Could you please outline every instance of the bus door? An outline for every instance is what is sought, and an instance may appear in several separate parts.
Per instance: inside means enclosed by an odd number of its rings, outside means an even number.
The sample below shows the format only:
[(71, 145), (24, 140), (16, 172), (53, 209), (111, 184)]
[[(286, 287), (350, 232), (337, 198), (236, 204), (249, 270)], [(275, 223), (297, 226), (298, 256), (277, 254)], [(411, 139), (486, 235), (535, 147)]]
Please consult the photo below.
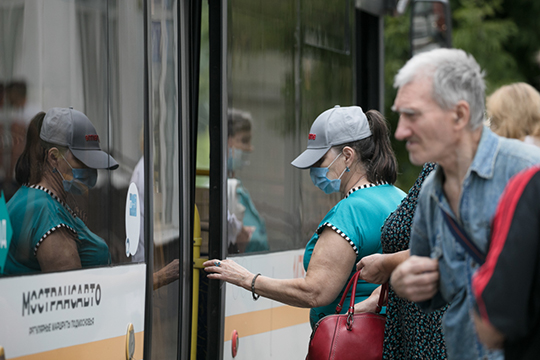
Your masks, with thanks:
[[(117, 1), (51, 0), (44, 1), (17, 0), (0, 3), (2, 30), (0, 50), (0, 188), (3, 193), (0, 205), (0, 353), (7, 359), (143, 359), (147, 281), (148, 260), (149, 228), (143, 226), (143, 200), (149, 200), (143, 193), (148, 186), (138, 181), (144, 178), (142, 164), (144, 141), (149, 139), (147, 118), (148, 108), (145, 74), (147, 65), (145, 53), (145, 2), (136, 0)], [(97, 184), (84, 195), (67, 194), (64, 202), (56, 205), (69, 210), (70, 217), (80, 219), (106, 246), (110, 261), (84, 263), (82, 269), (43, 273), (36, 255), (40, 250), (37, 244), (48, 242), (46, 234), (33, 234), (27, 238), (16, 237), (13, 229), (34, 226), (50, 213), (38, 215), (33, 202), (18, 198), (25, 208), (24, 217), (10, 217), (6, 207), (12, 199), (21, 195), (21, 184), (16, 181), (15, 166), (26, 145), (26, 132), (34, 116), (53, 107), (72, 108), (86, 114), (96, 129), (101, 148), (114, 157), (120, 166), (115, 170), (98, 170)], [(15, 254), (23, 266), (15, 267), (8, 257)], [(49, 196), (45, 189), (30, 189), (43, 195)], [(77, 240), (77, 247), (84, 242)]]
[(193, 260), (194, 234), (193, 227), (197, 212), (194, 208), (195, 188), (195, 170), (199, 75), (199, 55), (200, 13), (201, 1), (148, 0), (147, 56), (149, 64), (148, 70), (149, 110), (148, 134), (150, 169), (147, 174), (153, 200), (151, 214), (148, 224), (152, 226), (153, 246), (153, 278), (159, 280), (155, 273), (178, 262), (178, 280), (154, 289), (151, 295), (152, 306), (147, 309), (147, 320), (151, 314), (151, 342), (145, 349), (145, 358), (158, 359), (186, 359), (195, 357), (191, 343), (192, 339), (196, 339), (196, 326), (192, 325), (193, 297)]
[[(328, 1), (287, 0), (276, 2), (234, 0), (230, 1), (210, 1), (208, 9), (209, 23), (209, 156), (208, 213), (206, 217), (209, 223), (208, 257), (213, 258), (231, 258), (248, 268), (252, 273), (279, 278), (304, 277), (303, 249), (325, 215), (339, 200), (338, 196), (327, 196), (313, 185), (308, 172), (293, 168), (289, 163), (306, 148), (309, 128), (318, 114), (336, 105), (351, 105), (355, 103), (354, 3), (347, 0)], [(254, 301), (251, 293), (233, 286), (209, 280), (207, 301), (208, 325), (206, 349), (208, 359), (276, 359), (305, 357), (310, 333), (309, 310), (292, 307), (263, 298)], [(232, 234), (232, 215), (240, 222), (242, 231)], [(239, 234), (243, 231), (248, 233), (248, 241)]]

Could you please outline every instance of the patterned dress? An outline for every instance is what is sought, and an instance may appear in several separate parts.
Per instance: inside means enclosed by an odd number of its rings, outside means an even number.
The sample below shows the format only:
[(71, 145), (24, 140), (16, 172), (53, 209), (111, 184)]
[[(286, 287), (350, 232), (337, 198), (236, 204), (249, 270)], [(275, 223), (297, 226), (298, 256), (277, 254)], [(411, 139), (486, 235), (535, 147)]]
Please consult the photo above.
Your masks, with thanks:
[[(408, 301), (397, 296), (390, 286), (388, 298), (387, 313), (384, 342), (383, 359), (446, 359), (446, 351), (441, 324), (444, 309), (428, 314), (420, 310), (415, 303)], [(410, 232), (414, 213), (421, 185), (429, 173), (435, 168), (435, 164), (426, 164), (415, 183), (396, 210), (387, 219), (383, 227), (381, 237), (383, 253), (392, 253), (409, 249)]]

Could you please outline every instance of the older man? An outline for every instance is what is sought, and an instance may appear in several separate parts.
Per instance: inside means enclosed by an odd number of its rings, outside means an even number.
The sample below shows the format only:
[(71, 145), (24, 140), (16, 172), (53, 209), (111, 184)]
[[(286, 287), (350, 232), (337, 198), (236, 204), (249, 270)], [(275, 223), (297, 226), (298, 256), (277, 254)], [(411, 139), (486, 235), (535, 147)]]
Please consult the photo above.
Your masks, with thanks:
[(443, 327), (449, 359), (502, 359), (503, 355), (501, 351), (490, 352), (478, 341), (470, 313), (472, 306), (471, 278), (480, 262), (455, 238), (445, 220), (446, 215), (456, 222), (480, 253), (486, 254), (490, 232), (490, 223), (505, 185), (512, 175), (540, 161), (540, 151), (515, 140), (500, 138), (484, 126), (485, 88), (482, 71), (473, 57), (458, 49), (438, 49), (415, 56), (396, 75), (394, 86), (399, 88), (393, 109), (401, 115), (395, 135), (398, 140), (405, 140), (411, 162), (418, 165), (428, 162), (436, 162), (440, 165), (426, 180), (421, 191), (411, 233), (410, 257), (399, 265), (392, 274), (391, 282), (397, 294), (415, 302), (425, 311), (432, 311), (449, 304), (443, 320)]

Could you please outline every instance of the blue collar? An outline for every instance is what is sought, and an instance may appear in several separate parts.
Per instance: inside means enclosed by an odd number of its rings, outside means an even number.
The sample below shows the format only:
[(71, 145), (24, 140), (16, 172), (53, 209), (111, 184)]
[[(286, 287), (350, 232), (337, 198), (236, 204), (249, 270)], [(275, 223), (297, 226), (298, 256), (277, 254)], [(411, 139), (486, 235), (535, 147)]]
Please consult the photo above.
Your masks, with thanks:
[[(487, 179), (490, 179), (494, 176), (495, 164), (500, 145), (500, 137), (494, 133), (484, 125), (481, 138), (475, 155), (464, 180), (464, 185), (469, 178), (471, 173), (474, 172), (480, 177)], [(443, 169), (438, 165), (434, 172), (435, 181), (431, 195), (440, 202), (442, 198), (442, 193)]]
[(474, 158), (469, 170), (470, 172), (475, 171), (481, 178), (490, 179), (493, 177), (495, 168), (495, 163), (499, 150), (500, 138), (487, 127), (484, 125), (481, 138)]

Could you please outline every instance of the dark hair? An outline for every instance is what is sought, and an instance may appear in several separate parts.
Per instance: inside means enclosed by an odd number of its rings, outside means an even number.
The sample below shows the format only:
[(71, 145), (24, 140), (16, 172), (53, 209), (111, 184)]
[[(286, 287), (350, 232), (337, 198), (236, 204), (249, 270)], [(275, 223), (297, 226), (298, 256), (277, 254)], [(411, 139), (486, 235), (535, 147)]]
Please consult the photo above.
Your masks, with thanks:
[(27, 184), (35, 184), (40, 181), (43, 170), (43, 164), (45, 160), (46, 152), (46, 148), (44, 147), (40, 138), (40, 132), (45, 114), (44, 112), (39, 112), (30, 122), (27, 132), (25, 148), (21, 155), (17, 161), (15, 170), (16, 180), (20, 185)]
[(375, 110), (370, 110), (365, 113), (373, 136), (367, 138), (346, 144), (342, 144), (336, 147), (340, 152), (347, 146), (353, 148), (359, 156), (359, 160), (363, 163), (367, 176), (367, 180), (372, 183), (379, 183), (386, 182), (390, 184), (394, 184), (397, 178), (397, 162), (390, 140), (390, 135), (388, 123), (382, 114)]
[(228, 137), (234, 136), (239, 132), (243, 131), (247, 132), (251, 131), (251, 124), (252, 120), (251, 118), (251, 114), (245, 111), (240, 110), (232, 108), (228, 112)]

